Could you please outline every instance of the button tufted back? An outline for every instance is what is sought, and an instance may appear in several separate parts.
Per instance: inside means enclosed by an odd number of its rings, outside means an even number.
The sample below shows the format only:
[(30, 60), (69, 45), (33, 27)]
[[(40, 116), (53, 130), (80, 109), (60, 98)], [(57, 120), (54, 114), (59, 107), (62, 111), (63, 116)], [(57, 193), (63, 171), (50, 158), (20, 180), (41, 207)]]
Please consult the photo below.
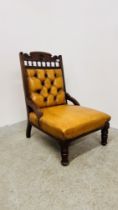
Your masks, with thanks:
[(26, 71), (29, 91), (30, 97), (35, 104), (40, 107), (52, 106), (56, 105), (65, 104), (66, 102), (65, 98), (64, 85), (63, 79), (62, 72), (61, 68), (51, 69), (35, 69), (27, 68)]

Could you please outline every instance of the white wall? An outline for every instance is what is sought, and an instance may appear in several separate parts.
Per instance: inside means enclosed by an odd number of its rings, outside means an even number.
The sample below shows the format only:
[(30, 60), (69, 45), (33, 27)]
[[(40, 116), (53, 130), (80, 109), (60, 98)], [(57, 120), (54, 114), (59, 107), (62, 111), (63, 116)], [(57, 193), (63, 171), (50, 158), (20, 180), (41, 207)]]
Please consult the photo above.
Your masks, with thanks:
[(82, 105), (93, 107), (107, 112), (112, 115), (112, 126), (118, 128), (118, 46), (118, 0), (101, 0), (97, 1), (93, 0), (84, 0), (80, 1), (76, 0), (52, 0), (48, 1), (46, 0), (8, 0), (0, 1), (0, 82), (0, 126), (11, 124), (26, 119), (26, 115), (20, 68), (18, 55), (19, 51), (23, 51), (27, 52), (35, 50), (42, 51), (48, 51), (54, 54), (62, 54), (64, 59), (67, 87), (68, 91), (78, 98)]

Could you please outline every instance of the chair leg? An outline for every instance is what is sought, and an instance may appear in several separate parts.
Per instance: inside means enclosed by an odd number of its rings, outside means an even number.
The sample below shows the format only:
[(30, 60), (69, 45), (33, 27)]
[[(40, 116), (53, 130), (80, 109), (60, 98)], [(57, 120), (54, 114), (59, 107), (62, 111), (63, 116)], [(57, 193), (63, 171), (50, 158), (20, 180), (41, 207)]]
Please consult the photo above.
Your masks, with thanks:
[(108, 130), (110, 126), (109, 122), (106, 122), (104, 126), (101, 131), (101, 143), (104, 147), (107, 143), (108, 135)]
[(68, 151), (69, 147), (69, 143), (68, 142), (64, 143), (66, 142), (63, 142), (60, 144), (61, 148), (61, 159), (62, 157), (61, 163), (63, 166), (67, 166), (69, 164), (68, 155), (69, 155)]
[(27, 124), (26, 135), (27, 138), (30, 138), (31, 136), (31, 130), (32, 126), (28, 120)]

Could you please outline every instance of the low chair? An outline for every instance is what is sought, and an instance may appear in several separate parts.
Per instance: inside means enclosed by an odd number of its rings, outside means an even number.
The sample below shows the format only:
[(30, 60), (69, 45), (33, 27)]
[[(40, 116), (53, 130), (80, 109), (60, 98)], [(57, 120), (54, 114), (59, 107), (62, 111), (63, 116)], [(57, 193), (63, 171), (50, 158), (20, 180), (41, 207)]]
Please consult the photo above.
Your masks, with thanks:
[[(66, 91), (64, 75), (62, 56), (53, 56), (49, 53), (43, 52), (31, 52), (28, 54), (22, 52), (19, 54), (22, 73), (23, 83), (24, 87), (25, 97), (27, 112), (27, 124), (26, 135), (28, 139), (31, 135), (31, 131), (32, 125), (47, 134), (53, 137), (58, 142), (60, 146), (61, 156), (61, 162), (64, 166), (68, 165), (69, 161), (69, 153), (68, 149), (71, 142), (76, 139), (95, 131), (101, 130), (101, 144), (106, 146), (107, 142), (109, 123), (111, 117), (107, 114), (90, 108), (85, 107), (80, 105), (79, 102), (68, 93)], [(72, 105), (67, 103), (70, 101), (74, 104)]]

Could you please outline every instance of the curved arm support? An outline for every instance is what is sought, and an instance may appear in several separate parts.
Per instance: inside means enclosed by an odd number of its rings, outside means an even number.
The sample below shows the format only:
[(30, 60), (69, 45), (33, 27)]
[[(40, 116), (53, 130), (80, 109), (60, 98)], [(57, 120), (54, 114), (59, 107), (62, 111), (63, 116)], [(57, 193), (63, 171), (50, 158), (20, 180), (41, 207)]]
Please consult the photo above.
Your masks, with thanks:
[(77, 100), (68, 93), (66, 93), (66, 99), (70, 101), (75, 105), (78, 105), (79, 107), (80, 104)]
[(26, 102), (29, 107), (35, 112), (38, 117), (39, 120), (40, 118), (43, 114), (40, 109), (40, 108), (37, 107), (31, 100), (27, 99), (26, 98)]

